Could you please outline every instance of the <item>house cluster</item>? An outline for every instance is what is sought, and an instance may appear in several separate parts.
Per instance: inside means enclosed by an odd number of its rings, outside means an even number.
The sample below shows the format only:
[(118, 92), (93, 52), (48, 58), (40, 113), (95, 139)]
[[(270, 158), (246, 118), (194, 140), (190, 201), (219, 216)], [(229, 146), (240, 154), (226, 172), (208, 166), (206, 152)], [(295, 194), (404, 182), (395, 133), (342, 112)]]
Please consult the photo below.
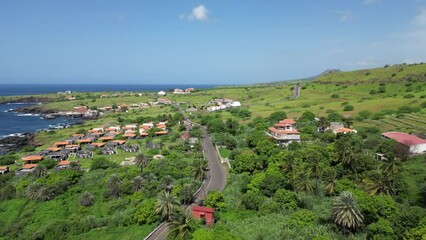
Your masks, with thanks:
[(214, 99), (210, 101), (209, 101), (208, 105), (212, 105), (207, 107), (207, 111), (211, 111), (210, 112), (214, 111), (221, 110), (234, 107), (241, 107), (241, 103), (238, 101), (234, 101), (233, 99), (227, 98), (221, 98), (219, 99)]
[(288, 146), (290, 143), (295, 142), (300, 142), (300, 133), (297, 129), (296, 127), (296, 123), (294, 119), (284, 119), (273, 125), (273, 127), (269, 127), (268, 131), (266, 134), (275, 140), (276, 143), (281, 146)]
[(175, 94), (185, 94), (190, 93), (195, 90), (193, 89), (195, 88), (186, 88), (185, 90), (176, 88), (175, 90), (174, 88), (172, 93)]
[[(117, 139), (118, 136), (122, 136), (128, 139), (141, 138), (149, 136), (149, 129), (155, 129), (154, 135), (159, 136), (168, 134), (167, 122), (159, 122), (157, 123), (144, 123), (138, 126), (137, 124), (131, 124), (123, 126), (112, 126), (106, 127), (102, 126), (93, 128), (84, 133), (74, 134), (68, 138), (59, 142), (55, 142), (52, 146), (39, 152), (23, 157), (24, 164), (21, 169), (15, 171), (16, 176), (32, 173), (39, 162), (45, 159), (55, 159), (58, 163), (57, 169), (64, 169), (68, 167), (69, 163), (68, 158), (73, 155), (77, 158), (93, 158), (95, 150), (99, 149), (102, 155), (110, 155), (117, 154), (117, 150), (120, 149), (124, 152), (139, 152), (139, 146), (134, 144), (132, 145), (126, 145), (126, 140)], [(0, 173), (3, 174), (9, 171), (9, 167), (0, 167)]]

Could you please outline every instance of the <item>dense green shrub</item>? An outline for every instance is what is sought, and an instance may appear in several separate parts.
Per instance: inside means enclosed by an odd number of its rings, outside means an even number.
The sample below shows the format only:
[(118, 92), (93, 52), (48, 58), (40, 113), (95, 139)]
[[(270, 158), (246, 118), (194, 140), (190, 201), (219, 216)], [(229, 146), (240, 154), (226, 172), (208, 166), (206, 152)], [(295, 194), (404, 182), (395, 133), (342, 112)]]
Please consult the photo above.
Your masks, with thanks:
[(343, 110), (346, 111), (353, 111), (354, 109), (355, 108), (351, 105), (345, 105)]
[(264, 200), (264, 197), (258, 193), (251, 192), (247, 192), (241, 196), (241, 202), (245, 209), (252, 210), (258, 210), (259, 208), (262, 204)]

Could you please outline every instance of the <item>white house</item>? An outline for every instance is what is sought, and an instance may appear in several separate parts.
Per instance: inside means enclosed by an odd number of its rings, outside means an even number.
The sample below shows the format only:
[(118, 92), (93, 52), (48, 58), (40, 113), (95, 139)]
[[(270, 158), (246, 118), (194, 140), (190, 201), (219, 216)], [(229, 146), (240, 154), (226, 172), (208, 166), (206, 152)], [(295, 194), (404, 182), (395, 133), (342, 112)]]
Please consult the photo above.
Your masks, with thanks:
[(162, 91), (159, 91), (157, 94), (157, 95), (162, 96), (166, 95), (166, 92)]

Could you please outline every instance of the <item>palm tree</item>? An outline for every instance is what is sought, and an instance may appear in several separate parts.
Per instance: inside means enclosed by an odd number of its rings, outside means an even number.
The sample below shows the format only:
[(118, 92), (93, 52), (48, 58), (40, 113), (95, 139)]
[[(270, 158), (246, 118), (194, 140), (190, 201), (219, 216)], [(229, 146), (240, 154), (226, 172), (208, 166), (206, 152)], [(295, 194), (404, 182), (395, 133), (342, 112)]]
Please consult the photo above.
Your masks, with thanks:
[(38, 198), (39, 189), (44, 186), (43, 185), (43, 184), (35, 182), (33, 182), (28, 185), (25, 190), (25, 195), (28, 199), (33, 200), (37, 200)]
[(94, 196), (90, 193), (87, 191), (85, 191), (81, 196), (80, 194), (79, 201), (80, 205), (85, 206), (91, 206), (93, 204), (94, 200)]
[(335, 198), (332, 210), (332, 217), (334, 222), (339, 226), (343, 228), (343, 230), (354, 230), (360, 226), (363, 222), (363, 216), (355, 198), (351, 192), (342, 192), (339, 196)]
[(310, 175), (304, 172), (303, 172), (297, 176), (295, 184), (296, 184), (296, 189), (300, 190), (298, 191), (312, 192), (314, 191), (314, 187), (311, 178), (310, 180)]
[(29, 184), (26, 189), (25, 192), (26, 197), (31, 200), (47, 201), (53, 198), (54, 196), (52, 192), (52, 191), (42, 184), (40, 183), (34, 182), (30, 184)]
[(136, 164), (139, 168), (140, 166), (141, 172), (141, 176), (143, 173), (143, 169), (147, 166), (148, 162), (148, 158), (142, 153), (139, 153), (136, 157)]
[(172, 220), (172, 216), (173, 214), (176, 210), (179, 205), (179, 203), (175, 195), (171, 194), (170, 192), (164, 191), (159, 194), (157, 201), (156, 208), (156, 213), (161, 215), (162, 219), (163, 219), (169, 222)]
[(45, 175), (46, 175), (47, 171), (46, 172), (46, 167), (39, 165), (37, 165), (34, 169), (33, 173), (36, 178), (39, 178)]
[(331, 168), (329, 170), (325, 171), (325, 172), (323, 175), (323, 180), (325, 184), (325, 187), (327, 195), (331, 195), (334, 193), (335, 187), (337, 183), (337, 175), (335, 171)]
[(142, 190), (143, 186), (145, 180), (140, 176), (135, 176), (137, 177), (133, 178), (132, 184), (132, 188), (134, 192), (136, 192)]
[(38, 194), (38, 200), (42, 201), (46, 201), (51, 200), (54, 196), (51, 190), (46, 187), (47, 186), (43, 186), (39, 189)]
[(198, 159), (194, 161), (191, 167), (191, 173), (192, 177), (196, 179), (201, 181), (203, 180), (205, 175), (205, 171), (207, 171), (207, 162), (203, 160), (199, 159)]
[(121, 180), (117, 175), (114, 175), (110, 176), (107, 182), (107, 188), (108, 188), (111, 195), (116, 198), (120, 197), (120, 189), (122, 181)]
[(363, 184), (366, 191), (371, 195), (383, 194), (392, 195), (395, 191), (394, 185), (389, 175), (386, 174), (382, 171), (377, 170), (370, 173), (368, 177), (363, 180)]
[(390, 179), (392, 187), (392, 195), (395, 195), (396, 193), (396, 189), (395, 185), (396, 181), (396, 176), (399, 172), (401, 168), (401, 163), (399, 159), (394, 157), (384, 158), (383, 173), (390, 177)]
[(143, 179), (148, 183), (150, 183), (157, 180), (157, 178), (154, 173), (150, 172), (147, 172), (143, 175)]
[(174, 239), (181, 239), (183, 240), (190, 239), (192, 230), (191, 225), (192, 220), (191, 216), (182, 212), (180, 212), (174, 216), (172, 221), (169, 225), (170, 229), (169, 236), (170, 236)]
[(170, 191), (172, 189), (173, 185), (173, 183), (175, 180), (172, 176), (168, 175), (164, 176), (161, 180), (161, 182), (160, 187), (165, 190), (168, 191)]
[(70, 162), (67, 168), (67, 169), (75, 171), (80, 171), (80, 164), (77, 162), (74, 161)]

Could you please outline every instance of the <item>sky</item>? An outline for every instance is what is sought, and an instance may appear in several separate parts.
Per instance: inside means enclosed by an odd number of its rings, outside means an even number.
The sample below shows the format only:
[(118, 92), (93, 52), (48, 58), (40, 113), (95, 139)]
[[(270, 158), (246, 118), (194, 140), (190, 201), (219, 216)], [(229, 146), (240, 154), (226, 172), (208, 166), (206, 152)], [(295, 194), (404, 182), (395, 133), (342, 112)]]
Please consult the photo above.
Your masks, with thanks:
[(0, 0), (0, 83), (129, 84), (242, 84), (298, 79), (316, 75), (327, 69), (340, 69), (345, 71), (383, 66), (387, 64), (426, 62), (426, 0), (271, 0), (267, 1), (241, 0), (212, 0), (200, 1), (178, 0), (133, 1), (129, 0), (74, 0), (70, 1), (52, 0)]

